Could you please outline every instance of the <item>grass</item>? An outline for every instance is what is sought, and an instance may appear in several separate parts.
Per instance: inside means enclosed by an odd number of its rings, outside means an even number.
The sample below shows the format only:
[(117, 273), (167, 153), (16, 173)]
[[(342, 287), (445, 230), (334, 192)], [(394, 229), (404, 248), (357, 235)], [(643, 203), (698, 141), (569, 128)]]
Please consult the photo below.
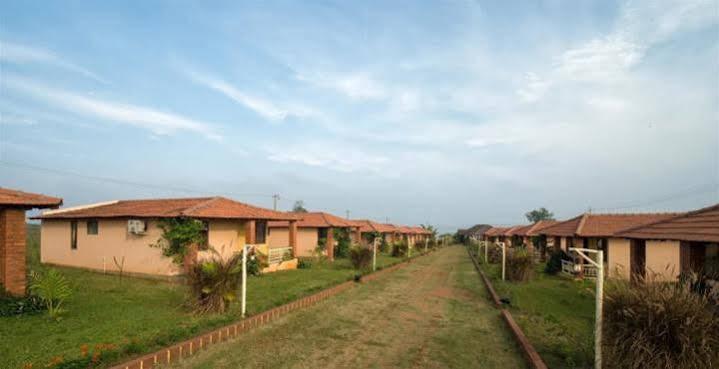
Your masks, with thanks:
[(171, 367), (175, 369), (304, 368), (487, 368), (523, 368), (525, 363), (496, 309), (488, 303), (476, 272), (461, 247), (449, 247), (440, 250), (430, 258), (422, 258), (393, 273), (333, 297), (315, 306), (287, 316), (229, 342), (212, 347)]
[[(70, 268), (57, 268), (73, 285), (73, 295), (65, 305), (67, 311), (60, 321), (52, 321), (44, 314), (0, 318), (0, 362), (3, 368), (21, 368), (26, 364), (32, 363), (36, 367), (43, 367), (57, 356), (69, 360), (80, 357), (81, 345), (112, 344), (114, 348), (103, 361), (103, 366), (132, 355), (151, 351), (239, 319), (239, 304), (233, 305), (227, 314), (198, 316), (192, 314), (183, 306), (186, 289), (184, 285), (155, 280), (126, 277), (122, 280), (117, 276)], [(350, 268), (348, 259), (334, 262), (315, 264), (312, 268), (278, 272), (248, 279), (248, 314), (254, 314), (350, 279), (356, 272)], [(30, 226), (28, 234), (28, 269), (44, 269), (39, 263), (39, 239), (37, 226)], [(401, 259), (380, 255), (377, 265), (386, 266), (399, 262)]]
[(492, 283), (499, 296), (510, 300), (510, 310), (515, 319), (548, 366), (552, 368), (593, 368), (593, 337), (595, 300), (594, 295), (594, 283), (590, 281), (577, 281), (561, 276), (548, 275), (543, 272), (544, 264), (537, 265), (533, 278), (528, 282), (501, 282), (501, 264), (480, 264)]

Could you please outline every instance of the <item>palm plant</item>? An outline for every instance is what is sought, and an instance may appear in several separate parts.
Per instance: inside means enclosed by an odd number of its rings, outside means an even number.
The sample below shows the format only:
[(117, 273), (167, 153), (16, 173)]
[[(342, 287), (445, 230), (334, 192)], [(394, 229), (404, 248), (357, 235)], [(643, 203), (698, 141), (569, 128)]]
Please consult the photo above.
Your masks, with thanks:
[(37, 296), (42, 300), (46, 307), (50, 317), (57, 320), (64, 311), (62, 306), (66, 299), (70, 297), (72, 293), (69, 282), (56, 269), (50, 269), (47, 273), (43, 274), (35, 272), (31, 272), (31, 280), (30, 289), (31, 293)]
[(238, 253), (229, 258), (225, 259), (214, 249), (210, 249), (212, 254), (210, 258), (195, 265), (193, 267), (188, 275), (191, 294), (191, 303), (196, 313), (208, 313), (225, 312), (233, 301), (237, 300), (237, 292), (242, 280), (242, 254)]

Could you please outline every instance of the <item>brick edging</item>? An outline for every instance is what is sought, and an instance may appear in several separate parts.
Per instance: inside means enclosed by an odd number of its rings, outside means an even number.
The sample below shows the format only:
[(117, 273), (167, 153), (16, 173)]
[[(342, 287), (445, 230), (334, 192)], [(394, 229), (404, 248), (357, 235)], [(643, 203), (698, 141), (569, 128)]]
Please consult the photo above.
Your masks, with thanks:
[[(152, 369), (158, 364), (167, 364), (178, 361), (183, 358), (194, 354), (210, 345), (226, 341), (252, 329), (266, 324), (293, 311), (308, 307), (355, 286), (356, 282), (350, 280), (296, 300), (241, 320), (226, 326), (221, 327), (209, 332), (170, 346), (150, 354), (147, 354), (113, 366), (109, 369)], [(362, 281), (372, 281), (383, 275), (404, 267), (413, 259), (430, 254), (431, 250), (426, 253), (417, 255), (369, 274), (362, 276)]]
[(495, 306), (499, 309), (503, 319), (512, 332), (513, 336), (521, 348), (526, 359), (533, 369), (548, 369), (547, 365), (542, 361), (541, 357), (513, 318), (509, 310), (503, 307), (498, 295), (492, 285), (491, 282), (485, 274), (480, 268), (478, 262), (467, 248), (468, 254), (491, 296)]

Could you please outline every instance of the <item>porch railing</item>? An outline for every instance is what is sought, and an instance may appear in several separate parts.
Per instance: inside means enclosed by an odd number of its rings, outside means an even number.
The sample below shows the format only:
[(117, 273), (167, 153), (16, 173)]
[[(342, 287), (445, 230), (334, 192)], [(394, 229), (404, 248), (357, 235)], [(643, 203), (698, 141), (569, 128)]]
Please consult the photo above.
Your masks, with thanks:
[(573, 275), (575, 271), (574, 263), (571, 261), (565, 260), (561, 260), (562, 266), (562, 272), (567, 274), (569, 275)]
[(284, 247), (282, 248), (270, 248), (268, 255), (268, 262), (270, 265), (274, 264), (278, 264), (282, 262), (286, 255), (291, 255), (292, 247)]
[(583, 276), (586, 278), (592, 278), (596, 279), (597, 277), (597, 269), (598, 268), (593, 265), (589, 264), (583, 264), (582, 266)]

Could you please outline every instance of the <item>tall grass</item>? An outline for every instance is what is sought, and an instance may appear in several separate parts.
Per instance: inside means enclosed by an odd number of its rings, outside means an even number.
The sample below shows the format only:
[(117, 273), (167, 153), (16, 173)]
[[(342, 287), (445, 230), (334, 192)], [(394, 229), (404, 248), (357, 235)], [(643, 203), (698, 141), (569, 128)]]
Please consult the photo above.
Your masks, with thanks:
[(605, 367), (616, 368), (654, 368), (658, 369), (681, 368), (711, 368), (719, 366), (719, 314), (714, 303), (705, 296), (694, 292), (686, 284), (657, 282), (632, 284), (624, 281), (614, 281), (609, 284), (605, 294), (603, 341)]

